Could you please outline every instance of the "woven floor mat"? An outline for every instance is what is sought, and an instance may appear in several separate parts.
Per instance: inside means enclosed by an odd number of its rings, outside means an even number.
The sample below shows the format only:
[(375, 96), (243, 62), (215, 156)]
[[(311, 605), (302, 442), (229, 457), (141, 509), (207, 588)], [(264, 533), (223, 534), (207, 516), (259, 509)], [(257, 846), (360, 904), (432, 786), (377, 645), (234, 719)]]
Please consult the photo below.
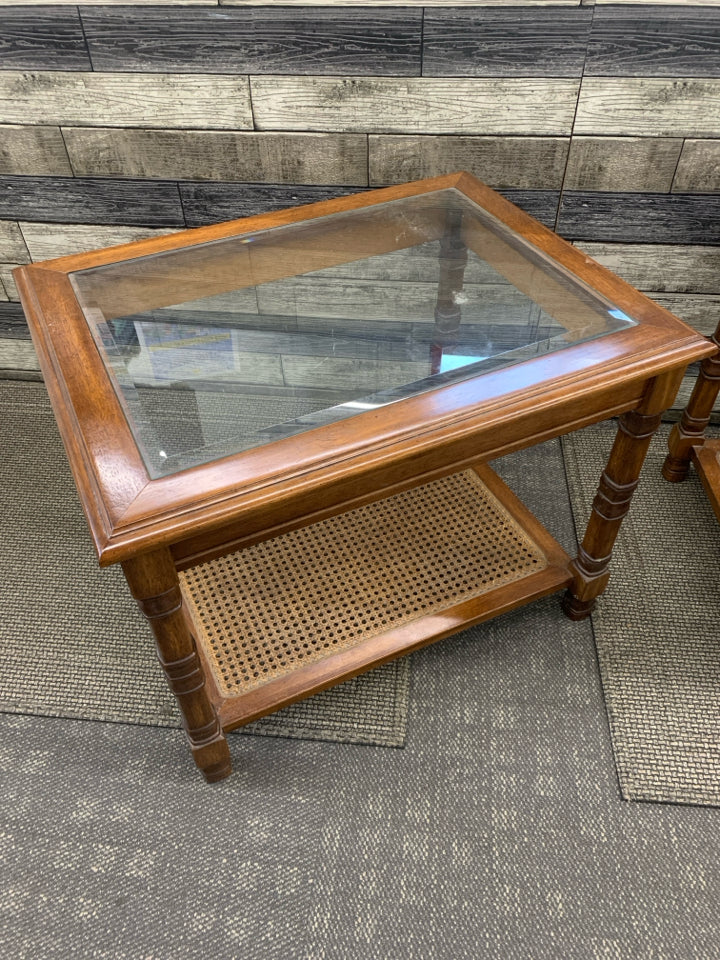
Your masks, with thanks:
[[(43, 385), (18, 381), (0, 381), (0, 430), (3, 453), (0, 464), (2, 550), (0, 566), (0, 711), (165, 726), (179, 726), (179, 714), (156, 661), (150, 631), (133, 603), (119, 568), (99, 569)], [(410, 677), (410, 660), (404, 658), (296, 704), (245, 728), (241, 731), (268, 735), (392, 746), (404, 744)]]
[[(651, 445), (641, 482), (615, 547), (610, 584), (592, 616), (620, 786), (625, 799), (720, 805), (720, 644), (717, 637), (720, 620), (720, 529), (695, 473), (683, 484), (669, 484), (660, 477), (669, 428), (664, 426)], [(573, 510), (578, 530), (584, 529), (599, 478), (616, 432), (613, 424), (603, 424), (562, 439)]]

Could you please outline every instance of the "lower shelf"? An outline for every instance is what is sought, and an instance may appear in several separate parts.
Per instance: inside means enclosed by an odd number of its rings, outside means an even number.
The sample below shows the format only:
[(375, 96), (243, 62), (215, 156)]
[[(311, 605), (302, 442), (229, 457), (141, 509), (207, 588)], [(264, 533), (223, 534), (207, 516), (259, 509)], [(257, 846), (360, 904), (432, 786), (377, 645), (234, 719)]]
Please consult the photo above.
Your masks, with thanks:
[(182, 571), (179, 575), (189, 621), (204, 666), (209, 690), (225, 729), (238, 726), (420, 646), (566, 586), (571, 580), (567, 555), (489, 467), (478, 466)]

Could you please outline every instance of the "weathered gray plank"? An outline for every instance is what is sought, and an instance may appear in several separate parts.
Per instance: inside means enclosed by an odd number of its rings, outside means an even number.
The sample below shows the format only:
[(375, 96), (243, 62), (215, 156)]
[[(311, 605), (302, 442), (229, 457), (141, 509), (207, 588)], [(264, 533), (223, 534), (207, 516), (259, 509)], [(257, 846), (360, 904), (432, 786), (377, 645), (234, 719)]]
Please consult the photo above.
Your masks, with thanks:
[(179, 187), (187, 227), (195, 227), (310, 203), (357, 192), (357, 188), (334, 186), (260, 184), (228, 182), (195, 183), (190, 182), (180, 182)]
[(720, 295), (669, 294), (663, 293), (647, 292), (650, 297), (690, 325), (705, 337), (713, 334), (720, 320)]
[(595, 12), (587, 55), (585, 74), (591, 76), (711, 77), (718, 75), (718, 63), (720, 59), (720, 9), (695, 10), (692, 5), (643, 8), (642, 10), (617, 7), (600, 8)]
[(133, 227), (21, 222), (19, 228), (33, 262), (36, 262), (126, 243), (167, 234), (171, 230), (157, 230), (141, 227)]
[(91, 66), (77, 9), (56, 9), (52, 6), (37, 7), (31, 12), (19, 7), (4, 6), (0, 7), (0, 70), (18, 69), (89, 70)]
[(82, 21), (95, 71), (142, 71), (250, 74), (296, 74), (419, 76), (421, 60), (420, 39), (422, 10), (330, 9), (287, 9), (262, 6), (244, 9), (229, 9), (221, 13), (206, 9), (155, 10), (151, 5), (148, 9), (91, 7), (81, 8)]
[(370, 359), (355, 359), (340, 357), (304, 357), (291, 355), (281, 357), (285, 383), (290, 386), (307, 387), (320, 387), (328, 389), (366, 389), (368, 394), (377, 391), (412, 382), (430, 375), (431, 366), (429, 361), (386, 361)]
[(672, 187), (672, 192), (720, 193), (720, 139), (714, 140), (686, 140), (683, 146)]
[(0, 318), (0, 338), (29, 339), (30, 333), (24, 315), (23, 310), (20, 304), (7, 301), (4, 287), (0, 281)]
[(63, 176), (72, 175), (65, 145), (59, 127), (28, 127), (3, 124), (0, 127), (0, 174), (23, 174), (33, 176)]
[(367, 138), (361, 134), (290, 134), (65, 127), (63, 131), (73, 171), (77, 176), (111, 176), (171, 179), (253, 181), (278, 183), (367, 185)]
[[(200, 5), (217, 6), (219, 0), (153, 0), (153, 5)], [(148, 0), (102, 0), (102, 5), (115, 5), (119, 6), (142, 5), (146, 4)], [(36, 6), (47, 5), (47, 0), (9, 0), (10, 3), (28, 6)], [(77, 6), (77, 0), (54, 0), (53, 6)], [(93, 4), (100, 0), (92, 0)]]
[(6, 303), (8, 300), (8, 295), (1, 278), (0, 279), (0, 303)]
[[(592, 0), (593, 3), (598, 6), (605, 4), (620, 5), (620, 4), (635, 5), (647, 5), (648, 9), (652, 5), (656, 5), (659, 7), (666, 5), (677, 5), (678, 0)], [(713, 7), (717, 5), (717, 0), (691, 0), (690, 6), (700, 6)]]
[(173, 74), (122, 74), (0, 71), (0, 123), (120, 126), (178, 128), (213, 128), (252, 129), (252, 120), (247, 77)]
[(18, 224), (16, 222), (7, 220), (0, 220), (0, 261), (20, 263), (25, 263), (30, 262), (30, 257)]
[(569, 190), (623, 191), (628, 192), (669, 192), (683, 143), (682, 139), (615, 137), (572, 137), (564, 187)]
[(720, 127), (720, 79), (707, 80), (688, 78), (665, 79), (585, 77), (582, 82), (573, 133), (627, 136), (682, 137), (716, 137)]
[(668, 244), (612, 244), (583, 242), (576, 245), (581, 249), (640, 290), (658, 292), (704, 294), (720, 294), (720, 246), (688, 246)]
[(568, 139), (561, 138), (526, 137), (520, 141), (513, 137), (499, 137), (370, 135), (369, 140), (370, 185), (394, 184), (464, 170), (473, 174), (490, 186), (512, 188), (559, 189), (562, 183), (568, 150)]
[(64, 178), (0, 176), (0, 218), (55, 223), (116, 224), (161, 227), (184, 227), (182, 207), (176, 183), (160, 181), (141, 181), (85, 178)]
[[(258, 303), (261, 312), (277, 316), (323, 317), (368, 320), (409, 321), (433, 323), (437, 296), (437, 285), (433, 283), (410, 281), (385, 281), (330, 277), (295, 277), (262, 285), (257, 288)], [(497, 322), (524, 324), (528, 322), (531, 305), (527, 298), (515, 288), (507, 284), (468, 284), (463, 288), (468, 302), (463, 308), (463, 316), (469, 322), (492, 318)]]
[[(578, 0), (523, 0), (523, 6), (533, 7), (550, 6), (578, 6)], [(403, 7), (443, 7), (447, 6), (447, 0), (405, 0)], [(287, 6), (301, 5), (314, 6), (336, 5), (337, 0), (283, 0), (282, 5)], [(219, 0), (220, 6), (253, 6), (261, 0)], [(372, 5), (377, 7), (398, 6), (398, 0), (373, 0)], [(476, 6), (479, 0), (452, 0), (452, 6)], [(483, 0), (483, 6), (507, 6), (507, 0)], [(362, 6), (367, 5), (367, 0), (344, 0), (343, 5)], [(699, 0), (700, 3), (715, 3), (717, 0)], [(661, 0), (641, 0), (641, 2), (661, 2)], [(109, 0), (115, 4), (123, 0)], [(73, 2), (73, 0), (61, 0), (61, 2)], [(135, 3), (145, 0), (131, 0)], [(39, 2), (39, 0), (29, 0), (29, 2)], [(164, 0), (165, 3), (173, 0)]]
[(568, 135), (571, 128), (579, 81), (563, 79), (399, 79), (348, 77), (339, 79), (322, 77), (252, 77), (251, 88), (256, 127), (263, 130), (290, 130), (442, 133)]
[(560, 192), (549, 190), (519, 190), (502, 188), (498, 191), (517, 206), (549, 227), (554, 228), (557, 216)]
[(8, 339), (2, 338), (0, 342), (0, 369), (7, 371), (13, 370), (34, 371), (40, 371), (39, 363), (31, 341), (16, 338)]
[(19, 264), (15, 263), (0, 263), (0, 281), (4, 288), (6, 298), (12, 301), (19, 301), (19, 297), (15, 283), (12, 274), (12, 270)]
[(639, 242), (674, 243), (707, 245), (720, 243), (720, 197), (708, 195), (673, 194), (577, 192), (565, 191), (562, 199), (557, 231), (564, 237), (575, 240), (603, 241), (628, 243)]
[(423, 76), (528, 77), (566, 77), (581, 76), (593, 11), (579, 8), (558, 10), (548, 9), (528, 10), (519, 5), (506, 9), (458, 9), (428, 10), (424, 18), (423, 37)]
[(49, 175), (62, 176), (73, 174), (59, 127), (45, 126), (0, 125), (0, 174), (35, 175)]

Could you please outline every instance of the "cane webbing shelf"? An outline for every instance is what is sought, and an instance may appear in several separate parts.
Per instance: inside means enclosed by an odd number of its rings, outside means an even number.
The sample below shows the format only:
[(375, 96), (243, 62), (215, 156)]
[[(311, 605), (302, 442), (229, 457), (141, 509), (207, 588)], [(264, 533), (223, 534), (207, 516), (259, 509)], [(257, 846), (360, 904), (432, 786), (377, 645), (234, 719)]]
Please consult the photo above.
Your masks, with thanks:
[[(516, 603), (564, 586), (569, 582), (565, 555), (489, 467), (478, 466), (192, 567), (179, 574), (186, 608), (215, 698), (222, 704), (235, 702), (227, 722), (246, 723), (269, 697), (277, 709), (278, 689), (285, 685), (290, 699), (312, 692), (338, 671), (347, 677), (367, 667), (368, 651), (384, 643), (389, 647), (385, 659), (426, 642), (428, 624), (437, 638), (440, 617), (456, 623), (459, 615), (468, 623), (481, 619), (490, 599), (495, 612), (501, 591), (513, 586)], [(518, 582), (527, 584), (518, 600)]]

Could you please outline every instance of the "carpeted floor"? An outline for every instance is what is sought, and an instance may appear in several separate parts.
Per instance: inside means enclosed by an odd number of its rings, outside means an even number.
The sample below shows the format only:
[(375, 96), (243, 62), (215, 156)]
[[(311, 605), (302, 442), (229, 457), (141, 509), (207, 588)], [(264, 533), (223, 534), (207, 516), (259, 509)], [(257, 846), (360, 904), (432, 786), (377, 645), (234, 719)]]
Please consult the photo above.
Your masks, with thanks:
[[(570, 624), (553, 596), (415, 654), (405, 749), (247, 736), (232, 738), (233, 777), (209, 788), (194, 770), (179, 730), (17, 715), (0, 716), (0, 877), (0, 955), (19, 960), (139, 960), (192, 960), (207, 956), (220, 960), (707, 960), (718, 955), (720, 882), (720, 811), (709, 807), (627, 803), (619, 798), (590, 622)], [(501, 461), (502, 474), (568, 550), (573, 546), (573, 529), (559, 444), (553, 442)]]
[[(0, 598), (0, 711), (178, 727), (177, 709), (156, 664), (147, 626), (131, 601), (119, 569), (98, 569), (42, 384), (0, 381), (0, 422), (13, 454), (0, 464), (0, 485), (5, 503), (0, 522), (6, 547), (0, 559), (0, 578), (5, 587)], [(601, 599), (593, 621), (620, 785), (625, 799), (720, 805), (720, 706), (709, 692), (720, 687), (720, 655), (715, 632), (720, 606), (714, 575), (720, 560), (720, 535), (696, 476), (680, 486), (666, 484), (660, 477), (667, 427), (651, 446), (642, 483), (620, 536), (613, 561), (612, 589)], [(405, 740), (410, 681), (410, 658), (402, 659), (246, 727), (249, 733), (401, 746)], [(562, 445), (577, 529), (582, 529), (615, 432), (613, 424), (603, 424), (563, 439)], [(539, 501), (552, 489), (544, 475), (523, 476), (522, 458), (499, 463)], [(42, 579), (39, 603), (36, 585)]]
[[(663, 427), (652, 441), (638, 489), (614, 550), (610, 587), (600, 600), (592, 617), (621, 790), (626, 799), (720, 805), (720, 645), (717, 638), (720, 619), (720, 528), (695, 472), (681, 485), (664, 482), (660, 472), (666, 453), (669, 427)], [(564, 438), (562, 443), (571, 499), (578, 529), (584, 529), (602, 469), (615, 436), (615, 426), (609, 422)]]
[[(132, 600), (119, 567), (99, 569), (43, 384), (0, 380), (0, 430), (4, 455), (0, 462), (0, 486), (3, 508), (0, 512), (0, 532), (4, 545), (0, 558), (0, 711), (168, 726), (180, 726), (178, 711), (157, 663), (150, 631)], [(241, 732), (399, 746), (404, 742), (410, 679), (410, 661), (405, 658), (289, 707), (246, 728)]]

